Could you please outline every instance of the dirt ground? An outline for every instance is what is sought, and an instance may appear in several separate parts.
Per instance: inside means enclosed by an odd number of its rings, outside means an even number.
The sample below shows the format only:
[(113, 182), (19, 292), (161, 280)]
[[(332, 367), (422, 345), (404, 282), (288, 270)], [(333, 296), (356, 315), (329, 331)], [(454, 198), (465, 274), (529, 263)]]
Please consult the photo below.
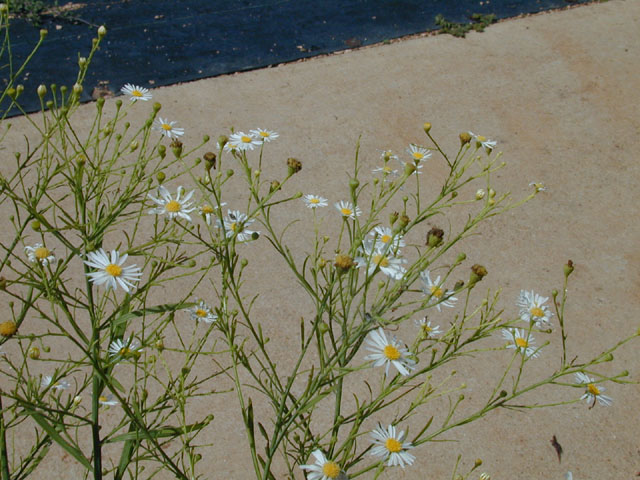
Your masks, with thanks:
[[(401, 154), (410, 142), (425, 142), (422, 123), (432, 122), (434, 135), (451, 151), (457, 148), (458, 132), (472, 130), (497, 141), (507, 165), (495, 179), (498, 192), (511, 190), (518, 198), (530, 192), (529, 182), (543, 182), (547, 190), (525, 205), (483, 225), (475, 238), (463, 245), (471, 263), (483, 263), (490, 271), (486, 286), (503, 286), (503, 308), (515, 314), (515, 300), (521, 288), (548, 294), (563, 283), (562, 265), (570, 258), (576, 265), (569, 291), (567, 318), (571, 351), (586, 360), (640, 327), (640, 229), (638, 217), (640, 167), (637, 158), (640, 147), (640, 1), (615, 0), (604, 3), (506, 21), (463, 39), (442, 35), (411, 39), (280, 66), (152, 90), (155, 100), (163, 104), (162, 113), (186, 129), (185, 143), (198, 141), (206, 133), (214, 138), (234, 127), (240, 131), (260, 127), (278, 131), (281, 137), (270, 145), (269, 158), (278, 163), (295, 156), (305, 164), (290, 189), (319, 194), (333, 202), (348, 197), (347, 182), (356, 143), (360, 136), (362, 168), (377, 166), (381, 149), (392, 149)], [(640, 469), (639, 386), (607, 384), (614, 406), (589, 408), (585, 403), (527, 412), (498, 411), (447, 436), (452, 442), (424, 445), (414, 451), (418, 459), (411, 468), (389, 470), (383, 478), (424, 479), (449, 479), (458, 454), (467, 468), (479, 457), (492, 478), (562, 479), (568, 470), (577, 479), (634, 479)], [(204, 410), (217, 416), (205, 436), (215, 444), (204, 455), (205, 478), (253, 479), (237, 410), (222, 398)], [(299, 318), (305, 302), (283, 296), (289, 281), (272, 263), (251, 263), (255, 285), (265, 285), (260, 297), (266, 325), (274, 331), (273, 343), (287, 345), (293, 332), (280, 326), (290, 318)], [(497, 375), (490, 360), (481, 358), (461, 369), (470, 396)], [(600, 366), (602, 373), (631, 372), (629, 380), (640, 381), (640, 366), (636, 344), (617, 352), (614, 363)], [(549, 371), (557, 365), (557, 349), (536, 359), (536, 371)], [(565, 451), (560, 464), (550, 441), (554, 434)], [(545, 390), (534, 400), (542, 404), (557, 398), (555, 392)], [(94, 106), (83, 106), (77, 117), (92, 118)], [(66, 463), (56, 463), (57, 476), (70, 472)], [(268, 254), (267, 247), (255, 243), (253, 255)], [(425, 188), (432, 187), (428, 165), (422, 178)], [(450, 313), (445, 311), (433, 318), (444, 325)], [(289, 354), (284, 348), (275, 355), (285, 363)], [(25, 119), (11, 119), (16, 130)]]

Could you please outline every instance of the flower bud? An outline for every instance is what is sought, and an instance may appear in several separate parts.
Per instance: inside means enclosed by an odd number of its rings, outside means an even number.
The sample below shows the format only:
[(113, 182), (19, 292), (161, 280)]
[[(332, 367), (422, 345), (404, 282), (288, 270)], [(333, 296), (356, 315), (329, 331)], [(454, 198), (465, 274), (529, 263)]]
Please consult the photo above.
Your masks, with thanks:
[(0, 324), (0, 335), (7, 338), (11, 337), (17, 332), (18, 328), (16, 323), (12, 321), (6, 321), (1, 323)]
[(496, 196), (496, 192), (493, 188), (489, 188), (488, 193), (490, 198), (494, 198)]
[(464, 287), (465, 282), (461, 280), (458, 280), (455, 284), (453, 288), (453, 290), (457, 292), (458, 291)]
[(259, 232), (255, 231), (251, 233), (251, 239), (255, 241), (256, 240), (258, 240), (260, 236)]
[(269, 192), (272, 193), (278, 190), (279, 190), (281, 185), (279, 181), (275, 180), (273, 180), (270, 185), (270, 187)]
[(471, 141), (472, 137), (468, 132), (463, 132), (459, 134), (459, 136), (461, 144), (462, 145), (468, 144)]
[(392, 212), (389, 216), (390, 225), (393, 227), (394, 223), (398, 220), (399, 216), (399, 213), (397, 212)]
[(0, 290), (4, 291), (5, 290), (6, 290), (7, 285), (7, 281), (5, 277), (4, 276), (0, 276)]
[(415, 172), (416, 168), (415, 164), (410, 162), (407, 162), (406, 164), (405, 162), (404, 173), (407, 177), (411, 175)]
[(439, 247), (443, 242), (444, 231), (441, 228), (434, 227), (427, 233), (426, 245), (431, 248)]
[(8, 7), (6, 3), (0, 3), (0, 13), (3, 14), (7, 13), (8, 11)]
[(234, 170), (232, 169), (228, 169), (225, 176), (230, 177), (234, 175)]
[(476, 200), (480, 200), (484, 198), (486, 193), (484, 189), (478, 189), (476, 192), (475, 196)]
[(39, 221), (38, 220), (34, 220), (31, 224), (31, 228), (35, 231), (39, 231), (41, 229), (41, 225)]
[(568, 277), (574, 270), (574, 265), (572, 261), (573, 260), (568, 260), (566, 265), (564, 267), (564, 273), (565, 277)]
[(161, 171), (156, 174), (156, 178), (159, 184), (162, 184), (166, 178), (166, 174), (163, 172)]
[(29, 348), (28, 353), (29, 358), (36, 360), (37, 359), (40, 357), (40, 350), (37, 346), (33, 346)]
[(186, 263), (186, 267), (188, 268), (192, 268), (196, 266), (196, 262), (193, 258)]
[(38, 96), (42, 99), (46, 95), (47, 91), (46, 85), (42, 84), (38, 86), (37, 91)]
[(13, 100), (17, 99), (16, 98), (16, 89), (12, 87), (13, 88), (9, 88), (6, 92), (9, 97)]
[(474, 468), (477, 468), (483, 464), (483, 463), (482, 459), (479, 459), (479, 458), (475, 460), (474, 464)]
[(75, 83), (73, 87), (73, 92), (75, 95), (79, 95), (82, 93), (83, 89), (82, 85), (77, 83)]
[(136, 140), (132, 140), (129, 145), (130, 152), (134, 152), (139, 146), (139, 142)]
[(48, 31), (45, 29), (41, 29), (39, 32), (41, 41), (42, 40), (44, 40), (48, 34)]
[(177, 159), (181, 158), (183, 147), (183, 143), (177, 139), (174, 139), (170, 144), (173, 153), (176, 158)]
[(399, 217), (398, 222), (398, 224), (396, 229), (399, 231), (403, 230), (410, 222), (410, 218), (405, 214), (403, 214)]
[(161, 159), (164, 159), (166, 155), (166, 147), (163, 145), (159, 145), (158, 148), (158, 152)]
[(356, 190), (360, 184), (359, 180), (357, 178), (353, 178), (349, 180), (349, 185), (351, 192), (352, 196), (355, 196)]
[(228, 137), (224, 135), (220, 135), (222, 136), (219, 136), (217, 142), (219, 149), (221, 149), (221, 151), (228, 142)]
[(76, 406), (80, 404), (82, 400), (82, 397), (80, 395), (76, 395), (73, 400), (73, 405)]
[(105, 26), (103, 25), (98, 28), (98, 38), (101, 39), (107, 34), (107, 30)]
[(290, 176), (294, 174), (299, 172), (302, 168), (302, 163), (298, 160), (294, 158), (288, 158), (287, 161), (288, 171), (288, 175)]
[(87, 64), (87, 60), (86, 57), (79, 57), (78, 62), (78, 64), (80, 68), (84, 68)]
[(328, 332), (329, 328), (326, 322), (320, 322), (318, 326), (318, 329), (319, 333), (324, 334)]
[(431, 123), (427, 122), (423, 124), (423, 130), (428, 134), (431, 129), (432, 126)]
[(204, 155), (205, 165), (205, 169), (206, 169), (208, 173), (212, 168), (216, 170), (216, 163), (217, 157), (215, 153), (211, 152), (206, 152)]
[(155, 343), (155, 348), (159, 351), (163, 351), (164, 349), (165, 348), (163, 339), (158, 339)]

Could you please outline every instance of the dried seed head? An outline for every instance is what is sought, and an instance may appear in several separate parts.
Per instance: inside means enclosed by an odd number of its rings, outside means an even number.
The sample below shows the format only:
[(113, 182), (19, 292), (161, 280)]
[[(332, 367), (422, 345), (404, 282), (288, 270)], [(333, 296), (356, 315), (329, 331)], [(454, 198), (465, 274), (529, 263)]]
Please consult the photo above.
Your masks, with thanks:
[(0, 335), (7, 338), (11, 337), (17, 332), (18, 328), (16, 323), (12, 321), (6, 321), (1, 323), (0, 324)]

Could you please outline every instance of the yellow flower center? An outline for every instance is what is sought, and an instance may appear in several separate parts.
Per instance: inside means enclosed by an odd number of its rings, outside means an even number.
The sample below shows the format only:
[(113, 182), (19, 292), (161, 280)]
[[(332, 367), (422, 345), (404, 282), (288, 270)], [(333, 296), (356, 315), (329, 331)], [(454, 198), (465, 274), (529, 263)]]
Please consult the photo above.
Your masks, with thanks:
[(126, 356), (132, 351), (127, 347), (123, 347), (119, 350), (119, 354), (122, 356)]
[(543, 317), (544, 315), (544, 311), (539, 307), (534, 307), (530, 309), (530, 311), (531, 315), (535, 317)]
[(209, 314), (204, 309), (198, 308), (195, 312), (196, 316), (197, 316), (201, 318), (205, 317)]
[(384, 348), (383, 353), (386, 358), (390, 360), (396, 360), (400, 358), (401, 354), (397, 348), (391, 345), (386, 345)]
[(400, 452), (402, 450), (402, 446), (401, 442), (400, 442), (394, 438), (388, 438), (385, 443), (385, 446), (389, 452), (394, 453)]
[(174, 200), (168, 201), (165, 207), (166, 211), (173, 213), (179, 212), (181, 209), (181, 205), (178, 201)]
[(214, 209), (209, 205), (206, 205), (202, 206), (201, 210), (203, 214), (210, 214), (214, 213)]
[(236, 222), (234, 222), (230, 224), (230, 230), (233, 232), (237, 233), (242, 231), (242, 229), (240, 225)]
[(270, 136), (269, 132), (264, 131), (260, 131), (259, 134), (264, 138), (266, 138)]
[(328, 477), (332, 479), (337, 478), (340, 473), (340, 467), (334, 462), (328, 461), (327, 460), (322, 467), (322, 471), (324, 475), (324, 476)]
[(313, 204), (317, 204), (321, 201), (317, 198), (312, 198), (308, 201)]
[(340, 212), (341, 212), (343, 216), (351, 216), (353, 213), (351, 209), (347, 208), (341, 208)]
[(432, 286), (431, 288), (430, 286), (431, 295), (437, 298), (441, 298), (444, 294), (444, 290), (437, 286)]
[(389, 166), (385, 166), (384, 165), (383, 170), (386, 173), (390, 173), (392, 172), (392, 168)]
[(134, 89), (131, 93), (132, 96), (137, 97), (141, 97), (143, 96), (142, 92), (136, 89)]
[(590, 382), (587, 386), (587, 389), (589, 393), (596, 396), (601, 394), (600, 390), (599, 390), (595, 384), (591, 383)]
[(108, 400), (106, 396), (100, 396), (99, 399), (99, 401), (103, 403), (107, 401)]
[(526, 348), (528, 347), (528, 343), (526, 339), (520, 337), (516, 337), (515, 339), (515, 343), (517, 347), (522, 348)]
[(388, 235), (385, 234), (380, 237), (380, 241), (386, 244), (387, 243), (391, 240), (392, 237)]
[(388, 267), (390, 262), (386, 256), (379, 254), (377, 254), (373, 256), (373, 262), (377, 265), (381, 267)]
[(115, 264), (108, 264), (105, 268), (105, 272), (110, 275), (114, 277), (118, 277), (121, 276), (122, 272), (122, 268), (119, 266)]
[(252, 139), (252, 138), (246, 135), (245, 135), (241, 137), (241, 141), (244, 143), (251, 143)]
[(45, 247), (40, 247), (35, 249), (34, 253), (35, 257), (39, 260), (43, 260), (50, 256), (51, 253), (50, 250)]
[(412, 155), (415, 160), (420, 160), (424, 158), (424, 154), (416, 151), (415, 153), (414, 151)]
[(433, 328), (428, 325), (424, 324), (426, 325), (422, 325), (422, 328), (424, 332), (428, 334), (429, 333), (434, 330), (433, 329)]
[(166, 131), (170, 131), (172, 130), (172, 126), (170, 124), (164, 123), (160, 126)]
[(486, 137), (482, 136), (477, 136), (477, 140), (480, 142), (484, 142), (488, 139)]

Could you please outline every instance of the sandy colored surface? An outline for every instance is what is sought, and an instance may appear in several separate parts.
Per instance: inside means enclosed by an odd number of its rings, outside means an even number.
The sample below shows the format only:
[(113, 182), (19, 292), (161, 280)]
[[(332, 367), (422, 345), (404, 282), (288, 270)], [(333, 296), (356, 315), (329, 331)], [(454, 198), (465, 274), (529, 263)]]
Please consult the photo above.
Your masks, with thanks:
[[(617, 0), (568, 10), (503, 22), (461, 40), (447, 35), (417, 38), (287, 65), (153, 90), (155, 100), (163, 103), (162, 113), (186, 129), (185, 143), (197, 141), (204, 133), (215, 137), (233, 126), (242, 131), (261, 126), (278, 131), (282, 136), (270, 146), (267, 158), (279, 163), (291, 155), (304, 161), (304, 169), (289, 188), (322, 195), (334, 202), (347, 197), (347, 175), (360, 134), (364, 172), (379, 163), (379, 150), (389, 148), (402, 153), (410, 142), (426, 142), (421, 127), (426, 120), (433, 124), (433, 133), (451, 152), (457, 148), (458, 132), (469, 130), (494, 138), (508, 165), (496, 179), (497, 189), (509, 189), (519, 198), (529, 192), (529, 181), (543, 182), (549, 189), (527, 205), (481, 226), (482, 236), (464, 244), (469, 262), (485, 264), (490, 272), (486, 286), (503, 286), (503, 307), (515, 315), (515, 298), (522, 288), (547, 294), (562, 285), (562, 265), (570, 258), (577, 264), (570, 288), (570, 303), (567, 313), (571, 350), (586, 360), (640, 326), (640, 229), (636, 207), (640, 201), (638, 152), (640, 148), (640, 2)], [(616, 400), (613, 408), (588, 408), (584, 403), (526, 413), (499, 411), (446, 437), (457, 442), (420, 446), (415, 464), (404, 471), (390, 469), (384, 478), (449, 479), (458, 452), (463, 454), (463, 472), (479, 457), (492, 478), (560, 479), (571, 469), (575, 479), (632, 479), (640, 469), (639, 386), (609, 384), (607, 392)], [(217, 417), (205, 437), (216, 444), (204, 456), (205, 478), (253, 479), (246, 445), (231, 398), (219, 399), (210, 408)], [(280, 274), (277, 263), (251, 262), (252, 275), (262, 292), (259, 308), (276, 344), (293, 342), (299, 316), (308, 308), (304, 300), (281, 296), (289, 278)], [(496, 374), (490, 361), (481, 359), (463, 370), (470, 398)], [(612, 374), (627, 368), (633, 380), (640, 380), (640, 366), (636, 345), (618, 352), (615, 365), (602, 365), (599, 371)], [(535, 360), (541, 372), (556, 367), (558, 350)], [(428, 164), (422, 177), (424, 188), (437, 188), (437, 171), (431, 175)], [(556, 434), (565, 451), (560, 465), (549, 440)], [(248, 247), (258, 259), (267, 245), (252, 244)], [(558, 398), (545, 390), (537, 400), (542, 403)], [(274, 353), (284, 363), (290, 358), (285, 347)], [(94, 107), (88, 104), (77, 115), (91, 117)], [(437, 323), (446, 324), (448, 312), (433, 316)], [(294, 215), (305, 215), (302, 205)]]

